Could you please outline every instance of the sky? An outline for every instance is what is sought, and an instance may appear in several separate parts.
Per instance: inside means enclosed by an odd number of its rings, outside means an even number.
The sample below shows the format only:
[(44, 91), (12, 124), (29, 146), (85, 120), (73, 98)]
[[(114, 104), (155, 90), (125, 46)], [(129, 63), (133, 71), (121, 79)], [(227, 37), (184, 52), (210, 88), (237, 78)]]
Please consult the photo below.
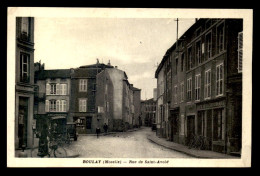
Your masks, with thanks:
[[(138, 88), (142, 89), (141, 96), (142, 100), (153, 98), (153, 90), (156, 86), (155, 72), (165, 53), (176, 41), (177, 33), (177, 23), (175, 18), (84, 18), (55, 18), (37, 17), (35, 20), (35, 46), (34, 61), (37, 62), (45, 63), (45, 69), (63, 69), (76, 68), (84, 65), (95, 64), (98, 58), (100, 63), (108, 64), (109, 59), (111, 64), (126, 72), (129, 82)], [(195, 19), (179, 19), (178, 37), (180, 37), (195, 21)]]

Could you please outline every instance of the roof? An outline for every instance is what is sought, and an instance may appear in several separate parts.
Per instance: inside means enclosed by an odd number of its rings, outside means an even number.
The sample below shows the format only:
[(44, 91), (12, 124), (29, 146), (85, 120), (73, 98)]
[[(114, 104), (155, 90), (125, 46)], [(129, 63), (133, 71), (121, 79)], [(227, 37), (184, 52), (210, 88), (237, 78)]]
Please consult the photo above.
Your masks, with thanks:
[(115, 68), (113, 66), (104, 64), (102, 63), (98, 63), (96, 64), (81, 66), (78, 68)]
[(54, 70), (42, 70), (38, 72), (35, 73), (39, 80), (43, 80), (49, 78), (70, 78), (70, 71), (71, 73), (70, 69), (56, 69)]
[(151, 98), (147, 100), (143, 100), (140, 102), (144, 103), (155, 102), (157, 102), (153, 100), (155, 99)]
[(79, 77), (91, 77), (95, 78), (96, 76), (101, 70), (102, 69), (98, 68), (95, 69), (82, 67), (81, 69), (81, 67), (79, 68), (73, 69), (71, 75), (72, 78)]

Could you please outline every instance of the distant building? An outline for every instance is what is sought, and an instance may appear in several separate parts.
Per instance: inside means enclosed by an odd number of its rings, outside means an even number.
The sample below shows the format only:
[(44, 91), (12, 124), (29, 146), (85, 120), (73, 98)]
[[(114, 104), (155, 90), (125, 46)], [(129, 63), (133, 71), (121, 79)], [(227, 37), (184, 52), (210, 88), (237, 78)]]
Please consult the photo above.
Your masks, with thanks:
[(128, 82), (128, 78), (125, 72), (116, 68), (108, 68), (100, 72), (97, 76), (97, 86), (96, 107), (98, 110), (98, 119), (101, 127), (104, 123), (108, 124), (109, 130), (112, 131), (124, 131), (138, 124), (139, 110), (138, 106), (140, 101), (140, 89), (135, 88)]
[(152, 125), (152, 124), (156, 122), (156, 101), (152, 100), (154, 99), (153, 98), (146, 100), (142, 100), (141, 103), (141, 115), (142, 123), (144, 126), (148, 126), (151, 127)]
[(21, 148), (23, 144), (26, 147), (31, 148), (33, 145), (33, 130), (35, 127), (35, 120), (33, 116), (34, 98), (34, 37), (34, 17), (16, 17), (16, 53), (15, 57), (16, 63), (15, 68), (16, 66), (15, 81), (15, 149)]

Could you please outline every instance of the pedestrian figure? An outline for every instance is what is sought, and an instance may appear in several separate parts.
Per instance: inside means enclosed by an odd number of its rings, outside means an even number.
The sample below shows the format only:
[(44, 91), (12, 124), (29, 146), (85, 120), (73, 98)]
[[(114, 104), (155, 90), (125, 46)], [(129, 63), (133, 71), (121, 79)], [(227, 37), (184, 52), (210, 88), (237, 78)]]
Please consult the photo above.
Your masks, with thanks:
[(96, 129), (97, 139), (98, 137), (99, 139), (100, 129), (98, 126)]
[(103, 128), (105, 132), (106, 133), (107, 133), (108, 127), (109, 126), (105, 123), (103, 127)]

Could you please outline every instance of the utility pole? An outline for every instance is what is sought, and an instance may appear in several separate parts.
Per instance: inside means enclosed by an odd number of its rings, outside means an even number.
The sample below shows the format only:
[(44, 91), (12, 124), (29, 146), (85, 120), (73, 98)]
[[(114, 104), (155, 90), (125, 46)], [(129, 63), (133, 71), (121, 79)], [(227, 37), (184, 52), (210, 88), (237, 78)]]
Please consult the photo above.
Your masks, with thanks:
[(177, 23), (177, 32), (176, 43), (176, 47), (178, 53), (178, 23), (179, 21), (177, 17), (177, 20), (175, 20)]

